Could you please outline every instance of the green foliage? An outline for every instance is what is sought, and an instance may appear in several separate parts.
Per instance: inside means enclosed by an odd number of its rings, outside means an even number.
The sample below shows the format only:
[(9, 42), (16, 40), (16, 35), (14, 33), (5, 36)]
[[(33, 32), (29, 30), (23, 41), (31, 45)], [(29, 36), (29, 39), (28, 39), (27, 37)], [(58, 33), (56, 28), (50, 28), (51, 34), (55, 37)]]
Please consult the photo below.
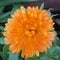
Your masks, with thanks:
[(9, 55), (9, 59), (7, 60), (18, 60), (18, 55), (20, 54), (12, 54), (10, 51)]
[(42, 3), (40, 7), (40, 9), (44, 9), (44, 3)]
[[(0, 23), (3, 23), (7, 21), (7, 20), (14, 11), (22, 5), (23, 4), (19, 4), (23, 2), (28, 2), (35, 1), (37, 0), (5, 0), (7, 1), (3, 0), (0, 0)], [(6, 6), (10, 6), (8, 5), (13, 5), (11, 11), (9, 11), (5, 13), (4, 11)]]
[(4, 37), (0, 38), (0, 44), (3, 45), (4, 43), (4, 38), (2, 38)]
[(4, 13), (6, 14), (1, 14), (0, 17), (0, 23), (8, 22), (7, 21), (8, 19), (13, 12), (21, 6), (21, 4), (13, 4), (13, 7), (11, 11)]
[(26, 2), (36, 1), (38, 0), (11, 0), (13, 1), (9, 0), (5, 0), (7, 1), (3, 0), (0, 2), (0, 6), (5, 6), (9, 4), (17, 3)]
[(60, 40), (57, 36), (55, 40), (53, 40), (53, 44), (56, 46), (60, 46)]
[(3, 60), (8, 60), (8, 47), (9, 46), (5, 45), (4, 44), (2, 53), (3, 57)]
[(0, 8), (0, 13), (1, 15), (5, 6), (1, 7)]
[(3, 30), (4, 29), (3, 26), (0, 26), (0, 30)]
[[(11, 53), (8, 49), (8, 46), (4, 44), (4, 36), (3, 36), (4, 27), (6, 22), (7, 22), (8, 18), (10, 18), (11, 15), (16, 9), (20, 8), (20, 6), (22, 5), (22, 2), (31, 2), (31, 1), (37, 1), (37, 0), (0, 0), (0, 56), (3, 58), (3, 60), (23, 60), (23, 58), (21, 57), (21, 53), (18, 53), (18, 54), (16, 53), (16, 54)], [(39, 57), (35, 56), (31, 58), (28, 58), (28, 60), (60, 60), (60, 40), (59, 37), (56, 37), (56, 39), (53, 41), (53, 46), (50, 49), (49, 48), (47, 52), (44, 52), (44, 53), (40, 53)], [(44, 9), (44, 3), (42, 3), (42, 5), (40, 6), (40, 9)], [(52, 9), (49, 9), (48, 12), (51, 15), (50, 10), (52, 10)], [(11, 6), (11, 9), (8, 8), (6, 8), (8, 6), (8, 7)], [(6, 11), (6, 9), (9, 11)], [(12, 5), (12, 6), (11, 5)], [(6, 8), (6, 9), (5, 8)]]

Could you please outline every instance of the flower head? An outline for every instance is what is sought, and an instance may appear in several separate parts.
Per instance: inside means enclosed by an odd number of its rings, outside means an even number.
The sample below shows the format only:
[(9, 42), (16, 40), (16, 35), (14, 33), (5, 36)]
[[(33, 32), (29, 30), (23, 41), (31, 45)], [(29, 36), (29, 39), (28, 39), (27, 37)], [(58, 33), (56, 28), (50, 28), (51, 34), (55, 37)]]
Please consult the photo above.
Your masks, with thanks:
[(6, 23), (4, 35), (5, 37), (5, 42), (8, 46), (9, 44), (9, 50), (13, 51), (11, 52), (13, 53), (17, 53), (21, 51), (22, 49), (22, 57), (25, 57), (23, 56), (27, 57), (31, 57), (38, 54), (39, 52), (43, 52), (47, 51), (47, 48), (51, 48), (50, 47), (52, 44), (52, 40), (54, 40), (56, 34), (55, 33), (50, 31), (51, 30), (55, 29), (54, 28), (53, 25), (54, 27), (54, 23), (51, 16), (49, 16), (48, 12), (46, 10), (42, 10), (37, 7), (29, 7), (26, 9), (22, 6), (21, 8), (16, 10), (14, 13), (13, 15), (12, 13), (12, 18), (9, 18), (7, 23)]

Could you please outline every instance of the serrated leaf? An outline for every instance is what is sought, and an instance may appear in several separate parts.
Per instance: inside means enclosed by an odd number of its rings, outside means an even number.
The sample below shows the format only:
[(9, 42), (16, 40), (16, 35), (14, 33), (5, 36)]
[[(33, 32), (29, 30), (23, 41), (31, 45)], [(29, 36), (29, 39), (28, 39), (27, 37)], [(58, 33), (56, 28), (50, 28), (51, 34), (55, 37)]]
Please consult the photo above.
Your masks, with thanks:
[(2, 54), (3, 56), (3, 60), (8, 60), (8, 46), (6, 45), (4, 45)]
[(35, 0), (11, 0), (13, 1), (9, 0), (3, 1), (3, 0), (0, 2), (0, 6), (6, 6), (6, 5), (15, 3), (26, 2), (37, 1)]
[(0, 38), (0, 44), (3, 45), (4, 43), (4, 38), (2, 38), (4, 37)]
[(10, 52), (9, 55), (9, 59), (7, 60), (18, 60), (18, 55), (20, 54), (14, 54)]
[(40, 7), (40, 9), (44, 9), (44, 3), (42, 3)]

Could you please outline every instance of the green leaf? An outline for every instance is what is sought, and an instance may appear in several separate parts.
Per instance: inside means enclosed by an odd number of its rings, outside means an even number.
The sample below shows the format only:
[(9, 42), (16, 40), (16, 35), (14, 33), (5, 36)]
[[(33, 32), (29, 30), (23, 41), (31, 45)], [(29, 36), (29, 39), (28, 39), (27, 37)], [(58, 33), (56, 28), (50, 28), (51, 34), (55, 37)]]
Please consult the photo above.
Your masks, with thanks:
[(54, 56), (60, 56), (60, 47), (56, 46), (53, 52), (52, 52)]
[[(0, 50), (2, 54), (3, 47), (4, 46), (0, 44)], [(1, 53), (0, 55), (2, 55)]]
[(4, 14), (0, 15), (0, 23), (8, 22), (7, 21), (8, 19), (13, 12), (21, 6), (21, 4), (13, 4), (13, 9), (10, 11)]
[(60, 47), (56, 46), (52, 46), (49, 50), (48, 48), (47, 54), (51, 55), (49, 57), (55, 60), (59, 60), (60, 56)]
[(50, 11), (47, 11), (50, 17), (52, 15)]
[(40, 60), (54, 60), (54, 59), (46, 57), (46, 56), (42, 57), (41, 56)]
[(40, 7), (40, 9), (44, 9), (44, 3), (42, 3)]
[(51, 12), (51, 10), (55, 10), (53, 8), (49, 8), (47, 11), (50, 16), (52, 15)]
[(8, 46), (6, 45), (4, 45), (2, 54), (3, 56), (3, 60), (8, 60)]
[(33, 56), (32, 58), (28, 58), (28, 60), (40, 60), (41, 57), (45, 56), (45, 55), (44, 51), (43, 53), (39, 53), (39, 56)]
[(3, 0), (0, 2), (0, 6), (6, 6), (6, 5), (15, 3), (26, 2), (37, 1), (35, 0), (9, 0), (3, 1)]
[(16, 9), (20, 8), (21, 4), (13, 4), (13, 8), (11, 12), (12, 14)]
[(41, 57), (34, 56), (33, 57), (26, 59), (29, 60), (39, 60), (40, 58)]
[(50, 15), (53, 17), (57, 16), (59, 14), (53, 14), (55, 15)]
[(50, 8), (46, 11), (50, 12), (50, 11), (55, 9), (51, 8)]
[(3, 12), (4, 6), (2, 7), (0, 7), (0, 14)]
[(9, 59), (7, 60), (18, 60), (18, 55), (20, 54), (14, 54), (10, 52), (9, 55)]
[(53, 39), (53, 44), (57, 46), (60, 46), (60, 41), (59, 37), (56, 37), (54, 41)]
[(0, 56), (2, 56), (2, 52), (0, 50)]
[(3, 35), (0, 31), (0, 39), (1, 37), (2, 39)]
[(4, 1), (5, 0), (0, 0), (0, 2)]
[(3, 45), (4, 43), (4, 38), (2, 38), (4, 37), (0, 38), (0, 44)]
[(0, 15), (0, 20), (5, 17), (11, 14), (11, 12), (7, 12), (7, 13)]
[(28, 58), (30, 59), (26, 59), (29, 60), (38, 60), (38, 58)]
[(4, 18), (0, 19), (0, 23), (2, 23), (7, 22), (7, 21), (10, 16), (10, 15), (6, 16)]
[(3, 26), (0, 26), (0, 30), (3, 30), (4, 29)]

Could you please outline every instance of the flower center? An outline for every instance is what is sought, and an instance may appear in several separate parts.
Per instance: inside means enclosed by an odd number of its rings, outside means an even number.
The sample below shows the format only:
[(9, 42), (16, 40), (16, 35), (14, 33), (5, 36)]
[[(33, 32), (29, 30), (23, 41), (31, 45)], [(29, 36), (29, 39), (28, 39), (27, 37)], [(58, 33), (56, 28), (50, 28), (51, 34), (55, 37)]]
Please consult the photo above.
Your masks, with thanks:
[(35, 31), (25, 31), (25, 35), (29, 36), (27, 37), (32, 37), (35, 33)]
[(35, 35), (37, 28), (37, 24), (34, 22), (28, 22), (30, 23), (26, 23), (25, 26), (25, 35), (29, 37), (31, 37)]

